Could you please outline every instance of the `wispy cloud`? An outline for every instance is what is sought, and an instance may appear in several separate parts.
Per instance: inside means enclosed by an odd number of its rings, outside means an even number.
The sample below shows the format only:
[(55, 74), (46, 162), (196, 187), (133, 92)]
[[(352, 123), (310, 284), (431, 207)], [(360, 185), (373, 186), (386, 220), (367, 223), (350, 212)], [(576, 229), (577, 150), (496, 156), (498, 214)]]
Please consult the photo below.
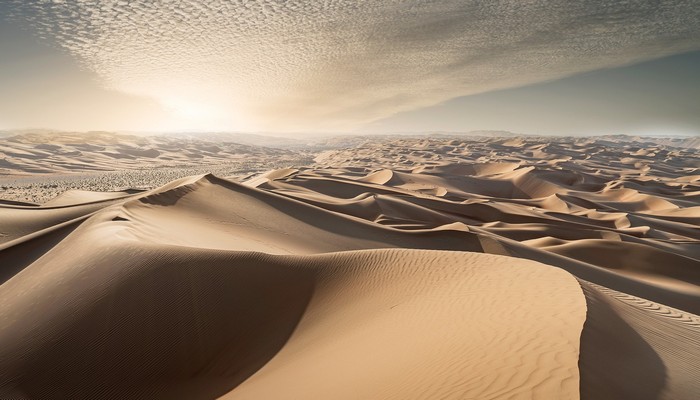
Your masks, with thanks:
[(431, 105), (459, 96), (553, 79), (584, 71), (614, 66), (700, 48), (700, 9), (696, 0), (674, 1), (629, 0), (567, 1), (365, 0), (272, 1), (176, 0), (10, 0), (11, 18), (28, 22), (42, 36), (69, 51), (87, 68), (97, 73), (107, 87), (132, 94), (150, 96), (167, 105), (210, 118), (219, 118), (234, 128), (287, 130), (308, 129), (346, 129), (399, 112)]

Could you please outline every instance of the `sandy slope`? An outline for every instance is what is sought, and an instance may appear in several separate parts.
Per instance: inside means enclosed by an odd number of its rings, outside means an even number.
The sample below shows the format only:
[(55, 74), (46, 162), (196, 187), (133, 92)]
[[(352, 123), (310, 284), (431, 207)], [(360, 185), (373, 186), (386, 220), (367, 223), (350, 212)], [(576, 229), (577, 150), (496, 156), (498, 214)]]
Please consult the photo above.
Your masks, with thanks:
[(581, 394), (583, 398), (648, 399), (693, 399), (700, 391), (700, 380), (698, 380), (700, 352), (700, 317), (692, 314), (602, 287), (582, 280), (588, 308), (587, 318), (581, 338), (581, 352), (579, 364), (581, 371)]
[(0, 398), (321, 398), (537, 398), (694, 399), (700, 395), (700, 298), (698, 212), (697, 156), (691, 150), (665, 147), (637, 148), (628, 143), (596, 141), (541, 142), (513, 138), (478, 142), (401, 140), (328, 153), (314, 166), (272, 171), (240, 183), (207, 174), (180, 179), (153, 190), (111, 193), (71, 192), (41, 206), (0, 204), (0, 319)]
[[(371, 250), (309, 255), (294, 255), (352, 248), (388, 247), (380, 240), (382, 227), (334, 214), (287, 199), (208, 176), (179, 182), (138, 199), (104, 209), (2, 285), (0, 316), (7, 322), (0, 331), (1, 381), (7, 395), (80, 397), (118, 395), (210, 397), (228, 392), (232, 398), (363, 398), (378, 396), (395, 398), (480, 397), (533, 394), (543, 398), (578, 398), (578, 344), (586, 306), (574, 277), (536, 262), (472, 253), (405, 250)], [(399, 232), (384, 238), (391, 247), (416, 247), (438, 238)], [(242, 251), (245, 246), (254, 250), (285, 253), (281, 257)], [(4, 269), (17, 260), (3, 253)], [(234, 387), (262, 367), (244, 385)]]

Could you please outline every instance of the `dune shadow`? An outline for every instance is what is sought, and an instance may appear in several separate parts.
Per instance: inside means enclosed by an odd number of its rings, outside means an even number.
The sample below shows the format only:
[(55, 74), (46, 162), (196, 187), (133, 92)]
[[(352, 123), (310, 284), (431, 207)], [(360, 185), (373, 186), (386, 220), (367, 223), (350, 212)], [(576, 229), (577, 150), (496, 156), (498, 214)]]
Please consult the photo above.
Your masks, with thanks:
[(587, 317), (582, 331), (579, 361), (580, 379), (580, 392), (582, 400), (617, 399), (651, 400), (661, 398), (666, 384), (667, 369), (662, 360), (656, 352), (620, 315), (610, 304), (615, 300), (589, 286), (584, 282), (580, 283), (585, 295), (587, 307)]
[(85, 219), (81, 218), (33, 238), (8, 247), (3, 247), (0, 251), (0, 263), (3, 265), (0, 268), (0, 285), (1, 285), (38, 259), (55, 246), (76, 229)]
[[(90, 269), (121, 268), (117, 281), (105, 280), (104, 273), (88, 273), (75, 283), (77, 292), (106, 285), (106, 292), (90, 303), (86, 294), (52, 293), (82, 301), (53, 314), (61, 319), (37, 315), (46, 331), (38, 338), (4, 340), (0, 355), (0, 396), (18, 392), (30, 398), (84, 398), (215, 399), (232, 390), (266, 364), (285, 344), (294, 331), (306, 308), (314, 289), (314, 276), (282, 259), (274, 259), (262, 254), (201, 251), (191, 249), (181, 252), (153, 252), (134, 250), (140, 254), (127, 262), (116, 259)], [(41, 302), (52, 301), (50, 297), (37, 299), (37, 310), (52, 307)]]

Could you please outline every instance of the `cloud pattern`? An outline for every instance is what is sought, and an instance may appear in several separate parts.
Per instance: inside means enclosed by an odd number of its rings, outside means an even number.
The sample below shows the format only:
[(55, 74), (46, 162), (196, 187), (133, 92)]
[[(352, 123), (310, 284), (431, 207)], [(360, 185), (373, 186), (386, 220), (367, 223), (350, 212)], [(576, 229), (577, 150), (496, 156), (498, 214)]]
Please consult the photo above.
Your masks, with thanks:
[(67, 50), (86, 68), (96, 73), (106, 87), (132, 94), (153, 97), (166, 104), (179, 102), (212, 110), (231, 127), (267, 130), (344, 130), (397, 113), (431, 105), (460, 96), (558, 78), (581, 72), (624, 64), (700, 48), (700, 9), (696, 0), (657, 1), (647, 0), (516, 0), (494, 1), (456, 0), (128, 0), (9, 0), (9, 18), (26, 22), (41, 37)]

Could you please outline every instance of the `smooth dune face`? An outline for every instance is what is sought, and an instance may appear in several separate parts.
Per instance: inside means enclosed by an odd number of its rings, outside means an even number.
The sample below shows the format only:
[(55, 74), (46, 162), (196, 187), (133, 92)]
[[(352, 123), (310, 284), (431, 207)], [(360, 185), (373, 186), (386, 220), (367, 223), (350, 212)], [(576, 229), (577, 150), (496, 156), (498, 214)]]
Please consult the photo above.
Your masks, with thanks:
[[(541, 264), (473, 253), (453, 253), (394, 250), (336, 254), (335, 268), (324, 266), (313, 298), (295, 333), (275, 358), (243, 384), (224, 397), (233, 399), (286, 398), (391, 398), (396, 399), (532, 397), (539, 398), (578, 398), (578, 348), (581, 324), (585, 317), (585, 303), (574, 278), (562, 271), (554, 271)], [(514, 308), (514, 295), (527, 303)], [(553, 295), (563, 301), (551, 302)]]
[(186, 177), (152, 190), (110, 192), (70, 191), (43, 205), (0, 204), (0, 371), (0, 398), (309, 398), (393, 398), (694, 399), (700, 394), (700, 312), (697, 179), (688, 179), (699, 166), (694, 151), (656, 144), (634, 145), (623, 142), (519, 139), (470, 141), (393, 139), (325, 153), (312, 165), (274, 170), (239, 182), (210, 175)]
[[(474, 253), (407, 250), (370, 250), (324, 253), (348, 248), (419, 247), (437, 238), (390, 231), (382, 243), (381, 227), (333, 214), (284, 198), (208, 176), (113, 206), (98, 212), (43, 255), (3, 284), (1, 316), (7, 322), (0, 334), (3, 343), (1, 377), (6, 394), (32, 397), (109, 395), (166, 397), (182, 393), (203, 398), (226, 394), (232, 398), (362, 398), (378, 396), (396, 398), (450, 398), (534, 395), (544, 398), (578, 398), (578, 346), (586, 308), (581, 289), (572, 275), (535, 262)], [(259, 252), (286, 254), (273, 257)], [(5, 255), (8, 268), (14, 260)], [(330, 238), (320, 239), (325, 230)]]

